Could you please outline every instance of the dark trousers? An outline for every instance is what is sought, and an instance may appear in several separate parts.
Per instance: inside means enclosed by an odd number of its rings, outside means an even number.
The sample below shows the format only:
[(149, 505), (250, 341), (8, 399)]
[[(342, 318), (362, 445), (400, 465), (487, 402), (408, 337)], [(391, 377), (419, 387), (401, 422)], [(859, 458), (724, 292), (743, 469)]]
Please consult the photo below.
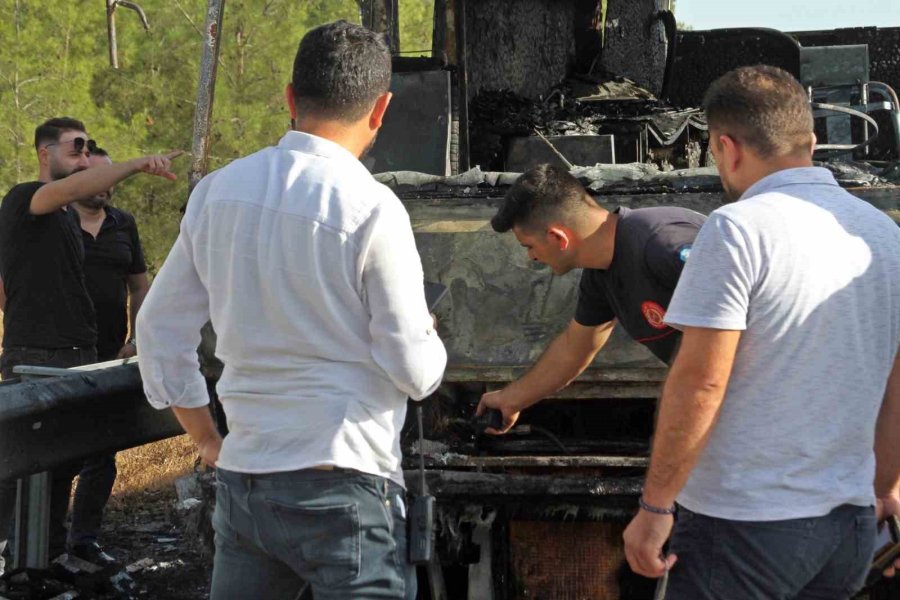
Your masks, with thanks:
[(308, 584), (315, 600), (377, 599), (409, 600), (416, 597), (415, 569), (407, 561), (407, 535), (404, 490), (398, 485), (381, 477), (343, 470), (325, 471), (312, 469), (259, 475), (237, 473), (218, 468), (216, 502), (213, 520), (216, 544), (210, 599), (215, 600), (242, 600), (250, 598), (265, 598), (271, 600), (294, 600)]
[(821, 517), (762, 522), (734, 521), (701, 515), (680, 507), (669, 550), (679, 557), (670, 574), (666, 600), (837, 600), (848, 599), (862, 587), (874, 553), (876, 522), (873, 507), (844, 505)]
[(101, 526), (103, 512), (110, 497), (117, 474), (115, 454), (108, 454), (91, 457), (85, 460), (78, 474), (78, 481), (73, 501), (71, 526), (68, 539), (70, 545), (86, 544), (97, 541)]
[[(0, 361), (0, 374), (5, 381), (18, 376), (13, 373), (14, 366), (24, 365), (68, 368), (96, 362), (97, 357), (95, 348), (74, 348), (52, 349), (25, 347), (4, 348)], [(65, 551), (67, 536), (65, 524), (73, 478), (82, 470), (83, 461), (77, 461), (59, 466), (51, 472), (50, 537), (50, 556), (52, 557)], [(0, 481), (0, 553), (5, 549), (7, 538), (12, 528), (14, 518), (16, 495), (16, 480)], [(0, 570), (4, 566), (0, 559)]]

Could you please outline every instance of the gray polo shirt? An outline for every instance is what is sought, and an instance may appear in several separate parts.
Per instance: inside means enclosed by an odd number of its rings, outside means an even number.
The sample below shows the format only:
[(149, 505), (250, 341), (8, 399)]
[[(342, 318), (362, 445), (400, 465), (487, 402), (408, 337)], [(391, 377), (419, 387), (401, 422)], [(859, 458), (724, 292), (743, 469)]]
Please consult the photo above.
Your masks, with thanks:
[(775, 520), (820, 516), (843, 504), (864, 506), (874, 504), (874, 428), (889, 374), (900, 344), (900, 229), (888, 216), (840, 188), (828, 170), (810, 167), (779, 171), (757, 182), (737, 202), (714, 211), (700, 231), (664, 319), (675, 328), (689, 326), (743, 331), (722, 409), (708, 443), (677, 501), (688, 509), (706, 515), (736, 520)]

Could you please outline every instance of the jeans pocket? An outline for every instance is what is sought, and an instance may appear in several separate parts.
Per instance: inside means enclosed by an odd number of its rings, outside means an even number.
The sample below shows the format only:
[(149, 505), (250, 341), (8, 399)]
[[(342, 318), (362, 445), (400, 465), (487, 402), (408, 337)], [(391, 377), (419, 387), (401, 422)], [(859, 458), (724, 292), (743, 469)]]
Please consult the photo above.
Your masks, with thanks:
[(843, 590), (849, 595), (853, 595), (864, 586), (871, 567), (875, 550), (877, 533), (877, 521), (872, 508), (854, 517), (855, 555), (852, 560), (848, 560), (848, 577)]
[(217, 476), (216, 487), (215, 505), (212, 520), (212, 524), (216, 537), (221, 537), (233, 541), (237, 540), (237, 536), (231, 523), (231, 502), (230, 491), (226, 483)]
[(284, 545), (290, 552), (301, 575), (312, 583), (328, 586), (338, 586), (348, 583), (359, 576), (361, 563), (359, 510), (356, 504), (321, 506), (292, 505), (270, 499), (266, 499), (268, 504), (280, 526), (284, 540)]

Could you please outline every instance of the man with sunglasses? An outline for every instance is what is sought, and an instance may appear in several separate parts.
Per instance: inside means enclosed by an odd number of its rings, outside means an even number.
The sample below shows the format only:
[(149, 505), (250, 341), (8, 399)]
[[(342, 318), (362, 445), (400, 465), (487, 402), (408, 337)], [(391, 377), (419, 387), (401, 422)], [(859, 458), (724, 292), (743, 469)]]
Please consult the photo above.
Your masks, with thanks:
[[(95, 167), (88, 172), (90, 151), (97, 146), (87, 136), (84, 125), (76, 119), (64, 117), (47, 120), (35, 130), (35, 146), (39, 163), (39, 180), (13, 186), (0, 205), (0, 274), (5, 292), (3, 346), (0, 368), (3, 380), (14, 377), (13, 368), (19, 365), (35, 365), (67, 368), (95, 362), (97, 337), (94, 308), (85, 285), (83, 266), (84, 254), (77, 214), (66, 208), (70, 202), (106, 191), (129, 176), (143, 172), (173, 180), (177, 177), (170, 170), (170, 161), (178, 152), (162, 156), (149, 156), (121, 163)], [(64, 522), (72, 479), (81, 467), (80, 462), (55, 468), (52, 474), (50, 550), (52, 556), (64, 551), (66, 539)], [(4, 566), (2, 554), (11, 525), (15, 505), (16, 481), (0, 481), (0, 574)]]

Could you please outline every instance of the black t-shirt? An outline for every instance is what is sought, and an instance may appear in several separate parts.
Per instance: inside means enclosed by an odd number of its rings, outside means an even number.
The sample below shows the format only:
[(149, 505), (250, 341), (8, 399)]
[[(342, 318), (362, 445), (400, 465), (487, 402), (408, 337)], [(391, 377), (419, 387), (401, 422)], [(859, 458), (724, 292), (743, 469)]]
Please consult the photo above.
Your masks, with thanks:
[(575, 318), (580, 325), (595, 326), (617, 319), (632, 338), (644, 345), (663, 361), (670, 362), (680, 336), (679, 332), (663, 323), (665, 313), (694, 240), (705, 220), (703, 215), (687, 209), (672, 207), (654, 207), (631, 210), (621, 207), (616, 210), (619, 217), (616, 229), (613, 259), (609, 269), (583, 269)]
[(95, 307), (98, 336), (97, 349), (99, 360), (113, 359), (125, 342), (128, 327), (127, 312), (127, 279), (129, 275), (147, 272), (145, 261), (135, 221), (132, 215), (114, 207), (106, 207), (106, 216), (96, 238), (82, 229), (85, 256), (84, 269), (87, 289)]
[(43, 348), (94, 347), (97, 337), (94, 310), (85, 285), (83, 271), (84, 254), (78, 221), (74, 209), (60, 209), (45, 215), (34, 215), (29, 212), (32, 197), (41, 186), (42, 182), (31, 182), (18, 185), (11, 189), (0, 205), (0, 272), (7, 297), (4, 324), (3, 347), (26, 346)]

